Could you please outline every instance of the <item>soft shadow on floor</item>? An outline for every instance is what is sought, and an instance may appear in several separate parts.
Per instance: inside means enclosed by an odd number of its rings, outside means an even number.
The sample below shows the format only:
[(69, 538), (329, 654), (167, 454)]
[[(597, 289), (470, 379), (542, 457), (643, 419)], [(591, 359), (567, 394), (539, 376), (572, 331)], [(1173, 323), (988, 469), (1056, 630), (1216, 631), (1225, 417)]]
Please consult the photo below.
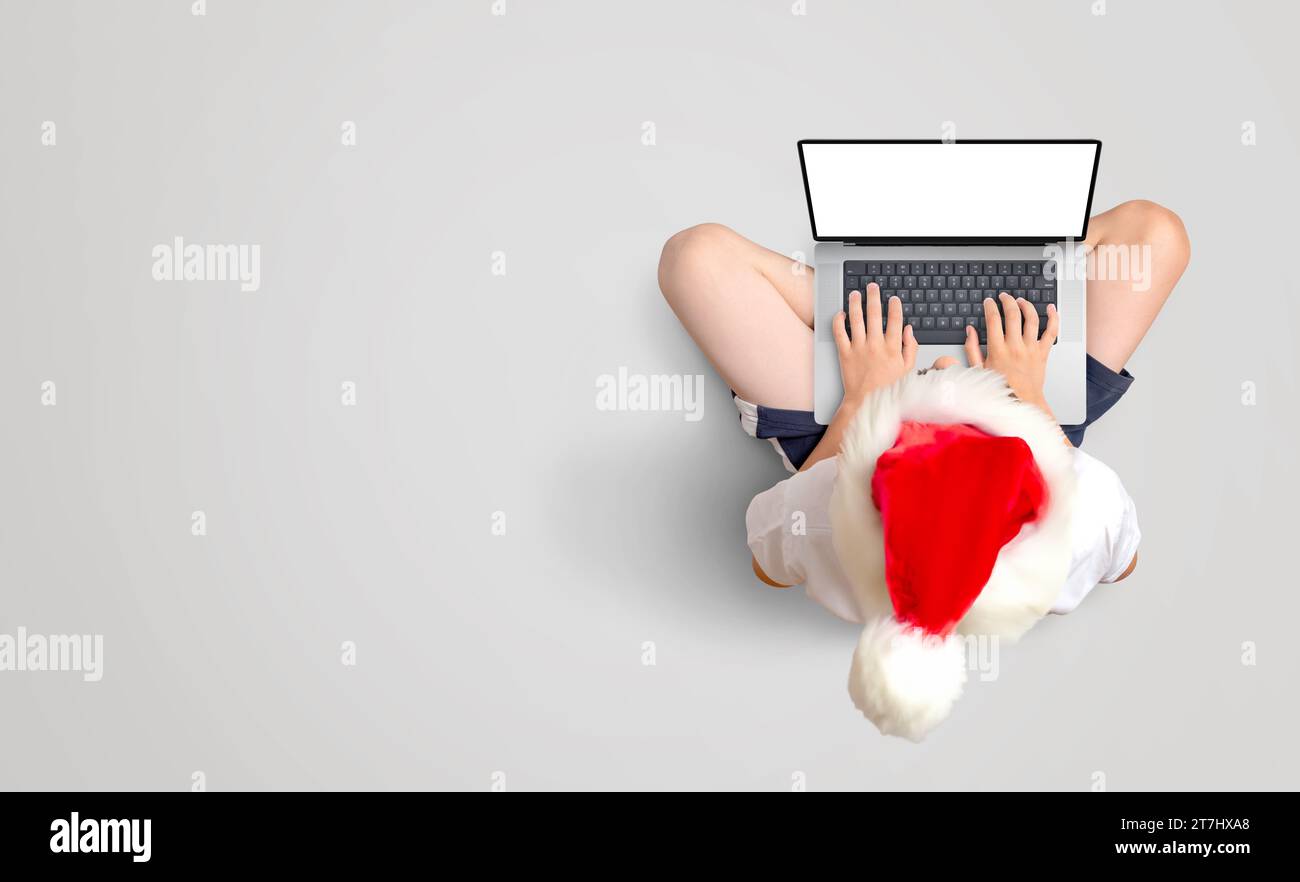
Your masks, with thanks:
[(632, 463), (618, 444), (588, 443), (580, 450), (570, 445), (548, 473), (543, 492), (551, 501), (550, 551), (579, 571), (599, 574), (637, 605), (672, 605), (680, 614), (729, 617), (737, 626), (748, 623), (802, 628), (842, 640), (846, 625), (795, 589), (779, 591), (760, 584), (751, 572), (743, 516), (752, 496), (786, 476), (767, 445), (745, 438), (737, 427), (727, 426), (738, 436), (721, 439), (702, 433), (676, 436), (684, 441), (641, 445)]

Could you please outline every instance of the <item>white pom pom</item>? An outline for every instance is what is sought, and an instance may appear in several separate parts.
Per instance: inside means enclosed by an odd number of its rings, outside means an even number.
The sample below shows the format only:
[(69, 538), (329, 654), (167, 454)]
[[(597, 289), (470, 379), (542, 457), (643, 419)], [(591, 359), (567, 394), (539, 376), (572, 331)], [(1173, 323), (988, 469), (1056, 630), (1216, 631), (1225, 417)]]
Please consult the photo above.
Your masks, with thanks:
[(946, 717), (955, 701), (961, 694), (966, 678), (966, 656), (962, 638), (954, 633), (943, 639), (892, 619), (879, 619), (865, 627), (854, 654), (849, 681), (849, 690), (856, 707), (886, 735), (896, 735), (917, 742)]

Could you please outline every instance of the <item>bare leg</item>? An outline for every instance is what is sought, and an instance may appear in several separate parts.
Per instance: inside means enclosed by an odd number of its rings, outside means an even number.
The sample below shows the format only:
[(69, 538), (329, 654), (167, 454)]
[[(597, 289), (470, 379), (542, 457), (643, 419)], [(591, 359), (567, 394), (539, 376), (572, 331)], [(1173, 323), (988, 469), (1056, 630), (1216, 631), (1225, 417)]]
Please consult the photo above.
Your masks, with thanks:
[[(1123, 203), (1090, 219), (1087, 243), (1093, 246), (1095, 261), (1090, 259), (1087, 293), (1087, 353), (1116, 372), (1122, 370), (1149, 329), (1191, 259), (1189, 240), (1181, 220), (1172, 211), (1149, 201), (1138, 200)], [(1140, 264), (1129, 260), (1127, 278), (1098, 279), (1108, 266), (1114, 267), (1118, 261), (1108, 257), (1107, 246), (1119, 246), (1127, 251), (1126, 259), (1136, 257)]]
[(719, 224), (703, 224), (675, 234), (665, 245), (658, 270), (661, 292), (685, 328), (731, 389), (744, 399), (772, 408), (811, 410), (813, 399), (813, 269), (760, 246)]

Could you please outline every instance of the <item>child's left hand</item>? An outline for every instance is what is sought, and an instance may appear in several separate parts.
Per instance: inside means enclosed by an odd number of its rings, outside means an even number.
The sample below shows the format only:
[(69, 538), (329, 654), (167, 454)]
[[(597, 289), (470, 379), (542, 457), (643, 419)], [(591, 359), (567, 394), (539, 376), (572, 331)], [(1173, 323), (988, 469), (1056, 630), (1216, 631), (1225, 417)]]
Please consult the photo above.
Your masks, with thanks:
[(832, 324), (845, 394), (826, 432), (799, 469), (803, 471), (836, 454), (848, 426), (869, 395), (877, 389), (892, 385), (914, 368), (918, 345), (911, 327), (904, 327), (901, 301), (893, 296), (888, 306), (887, 330), (882, 327), (882, 309), (879, 286), (872, 282), (867, 288), (865, 315), (862, 296), (857, 292), (850, 293), (848, 314), (852, 334), (845, 330), (845, 312), (839, 312)]
[(873, 282), (867, 287), (864, 317), (863, 297), (857, 292), (850, 294), (848, 314), (852, 337), (845, 329), (845, 312), (838, 313), (832, 325), (834, 338), (837, 346), (846, 402), (852, 407), (858, 406), (876, 389), (891, 385), (914, 368), (917, 345), (911, 326), (904, 326), (901, 301), (896, 297), (889, 298), (887, 327), (882, 328), (882, 309), (879, 286)]

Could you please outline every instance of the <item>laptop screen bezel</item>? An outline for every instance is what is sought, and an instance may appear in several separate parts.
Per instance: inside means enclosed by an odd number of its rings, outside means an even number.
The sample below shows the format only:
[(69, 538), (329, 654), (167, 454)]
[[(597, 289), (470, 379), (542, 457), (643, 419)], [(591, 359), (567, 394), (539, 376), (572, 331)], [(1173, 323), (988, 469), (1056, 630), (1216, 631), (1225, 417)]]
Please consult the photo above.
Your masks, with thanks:
[[(1086, 238), (1100, 159), (1102, 143), (1099, 139), (957, 139), (950, 141), (939, 139), (802, 139), (797, 142), (800, 164), (813, 239), (818, 242), (833, 242), (866, 245), (894, 245), (917, 244), (952, 245), (1021, 245), (1040, 244), (1071, 239), (1081, 240)], [(1069, 234), (1047, 234), (1039, 236), (992, 237), (936, 236), (861, 237), (821, 236), (817, 230), (803, 147), (810, 144), (1028, 144), (1079, 144), (1096, 145), (1094, 160), (1081, 232), (1076, 236)]]

